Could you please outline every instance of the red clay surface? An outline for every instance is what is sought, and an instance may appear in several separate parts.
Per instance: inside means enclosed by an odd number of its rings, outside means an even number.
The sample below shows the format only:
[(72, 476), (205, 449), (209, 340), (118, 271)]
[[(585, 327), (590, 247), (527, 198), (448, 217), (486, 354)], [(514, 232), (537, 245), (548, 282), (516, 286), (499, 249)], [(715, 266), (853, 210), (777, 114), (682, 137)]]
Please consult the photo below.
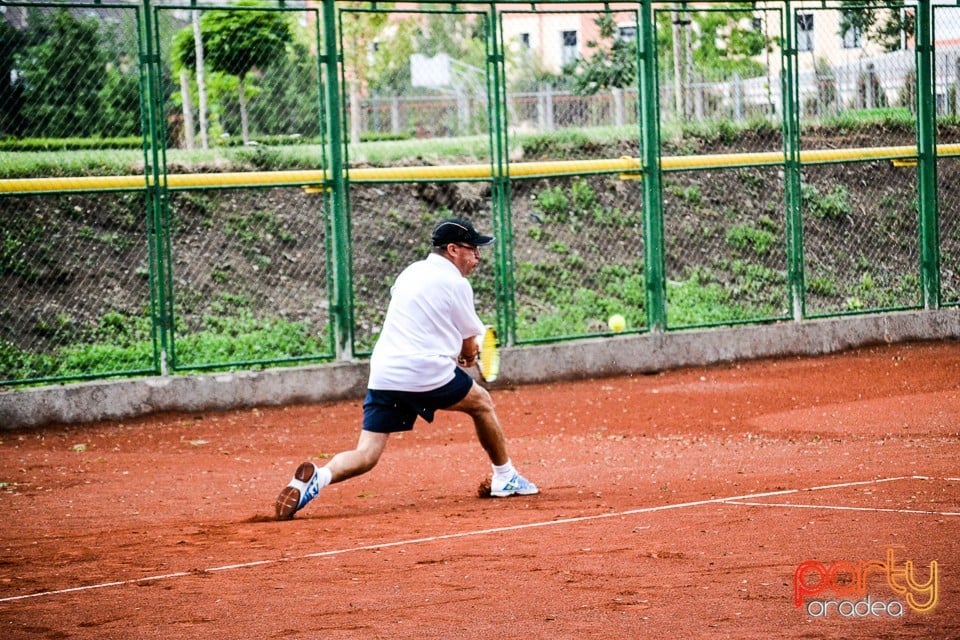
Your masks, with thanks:
[[(0, 637), (5, 638), (770, 638), (960, 638), (960, 342), (875, 347), (824, 357), (752, 362), (631, 377), (493, 390), (517, 467), (542, 487), (540, 496), (494, 500), (477, 498), (474, 490), (490, 469), (465, 417), (449, 413), (391, 441), (379, 466), (366, 475), (328, 488), (291, 522), (272, 522), (273, 499), (302, 459), (322, 459), (356, 442), (360, 401), (198, 415), (163, 415), (129, 421), (0, 433)], [(862, 562), (877, 561), (858, 595), (827, 590), (794, 604), (794, 572), (807, 560), (850, 561), (831, 584), (849, 591)], [(809, 615), (814, 599), (830, 603), (828, 616)], [(930, 602), (936, 585), (936, 606), (926, 614), (915, 611)], [(807, 576), (805, 589), (816, 590), (816, 577)]]

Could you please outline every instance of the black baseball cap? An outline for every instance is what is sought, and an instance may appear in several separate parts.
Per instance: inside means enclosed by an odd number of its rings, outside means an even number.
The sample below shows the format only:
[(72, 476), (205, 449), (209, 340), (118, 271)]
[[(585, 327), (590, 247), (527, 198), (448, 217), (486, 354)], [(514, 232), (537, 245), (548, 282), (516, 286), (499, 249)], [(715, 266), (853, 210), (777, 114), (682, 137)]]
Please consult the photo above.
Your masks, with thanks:
[(447, 218), (438, 223), (433, 230), (431, 238), (433, 246), (444, 246), (450, 243), (463, 243), (479, 247), (491, 245), (494, 241), (494, 237), (479, 234), (471, 222), (458, 218)]

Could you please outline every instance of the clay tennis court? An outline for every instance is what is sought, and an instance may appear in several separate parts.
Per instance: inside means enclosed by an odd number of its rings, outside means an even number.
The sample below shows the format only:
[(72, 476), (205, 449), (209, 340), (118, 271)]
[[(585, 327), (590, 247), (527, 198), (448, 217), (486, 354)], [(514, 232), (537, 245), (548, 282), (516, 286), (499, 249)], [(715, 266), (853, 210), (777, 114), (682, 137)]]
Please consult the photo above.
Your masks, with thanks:
[[(540, 496), (492, 500), (474, 494), (489, 467), (466, 419), (450, 414), (391, 441), (379, 466), (366, 476), (328, 488), (291, 522), (272, 521), (273, 499), (302, 459), (320, 460), (356, 442), (360, 401), (196, 415), (162, 415), (128, 421), (0, 432), (0, 509), (0, 638), (959, 638), (960, 626), (960, 342), (882, 345), (828, 356), (759, 361), (581, 382), (492, 389), (517, 467), (543, 489)], [(801, 607), (794, 604), (794, 574), (800, 564), (814, 559), (834, 568), (836, 590), (855, 586), (860, 564), (875, 561), (860, 594), (838, 593), (807, 575)]]

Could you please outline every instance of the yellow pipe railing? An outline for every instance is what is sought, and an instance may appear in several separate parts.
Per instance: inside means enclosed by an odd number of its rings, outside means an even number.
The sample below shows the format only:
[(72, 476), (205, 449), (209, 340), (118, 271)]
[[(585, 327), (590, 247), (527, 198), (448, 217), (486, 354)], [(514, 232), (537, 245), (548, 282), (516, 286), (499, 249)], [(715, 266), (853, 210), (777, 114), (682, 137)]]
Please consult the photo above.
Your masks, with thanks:
[[(167, 188), (175, 189), (223, 187), (252, 187), (318, 185), (326, 182), (327, 174), (324, 170), (277, 171), (183, 174), (169, 174), (166, 179)], [(143, 189), (150, 183), (145, 175), (0, 179), (0, 194), (20, 194)], [(492, 175), (492, 167), (488, 164), (400, 167), (371, 167), (348, 169), (350, 182), (388, 182), (392, 181), (489, 179)], [(510, 177), (523, 177), (618, 172), (635, 178), (641, 169), (640, 158), (623, 157), (616, 159), (607, 159), (511, 163), (508, 168)], [(783, 152), (760, 152), (661, 157), (662, 170), (689, 170), (782, 164)], [(916, 159), (916, 146), (814, 150), (800, 151), (800, 163), (809, 164), (848, 161)], [(960, 144), (937, 145), (937, 155), (943, 157), (960, 156)]]

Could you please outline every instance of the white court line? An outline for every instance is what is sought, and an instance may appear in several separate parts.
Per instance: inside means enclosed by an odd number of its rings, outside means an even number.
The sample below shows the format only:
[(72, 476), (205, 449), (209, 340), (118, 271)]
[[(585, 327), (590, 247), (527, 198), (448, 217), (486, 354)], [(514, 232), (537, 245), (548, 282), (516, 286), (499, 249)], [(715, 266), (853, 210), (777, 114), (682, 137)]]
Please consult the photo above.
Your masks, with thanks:
[(931, 480), (932, 478), (925, 476), (913, 475), (915, 476), (900, 476), (881, 479), (825, 485), (817, 486), (806, 489), (808, 491), (814, 491), (838, 488), (847, 488), (857, 486), (876, 484), (910, 479), (915, 480)]
[[(837, 510), (896, 513), (905, 514), (951, 516), (960, 516), (960, 512), (945, 512), (922, 510), (864, 507), (856, 507), (837, 505), (823, 505), (807, 504), (760, 502), (752, 502), (734, 498), (723, 502), (727, 504), (745, 506), (770, 507), (806, 509)], [(902, 476), (869, 481), (852, 482), (829, 485), (823, 485), (801, 491), (809, 491), (839, 488), (844, 488), (910, 479), (915, 480), (929, 480), (934, 479), (927, 476)], [(960, 479), (956, 478), (941, 478), (945, 481), (956, 481)]]
[(853, 511), (880, 512), (903, 514), (934, 515), (943, 516), (960, 516), (960, 512), (944, 512), (921, 510), (882, 508), (841, 506), (831, 505), (800, 504), (782, 503), (751, 502), (736, 500), (725, 501), (725, 504), (746, 506), (788, 508), (805, 509), (838, 510)]
[[(715, 504), (736, 504), (755, 499), (829, 489), (878, 484), (902, 480), (931, 480), (926, 476), (899, 476), (889, 478), (833, 484), (806, 488), (790, 489), (709, 499), (673, 504), (633, 509), (618, 512), (559, 519), (454, 533), (317, 552), (279, 559), (254, 561), (208, 568), (102, 583), (0, 598), (0, 603), (85, 591), (200, 575), (210, 573), (263, 566), (310, 558), (327, 557), (363, 551), (405, 546), (512, 531), (614, 518)], [(756, 503), (762, 506), (770, 506), (769, 503)], [(832, 507), (818, 507), (826, 509)]]

